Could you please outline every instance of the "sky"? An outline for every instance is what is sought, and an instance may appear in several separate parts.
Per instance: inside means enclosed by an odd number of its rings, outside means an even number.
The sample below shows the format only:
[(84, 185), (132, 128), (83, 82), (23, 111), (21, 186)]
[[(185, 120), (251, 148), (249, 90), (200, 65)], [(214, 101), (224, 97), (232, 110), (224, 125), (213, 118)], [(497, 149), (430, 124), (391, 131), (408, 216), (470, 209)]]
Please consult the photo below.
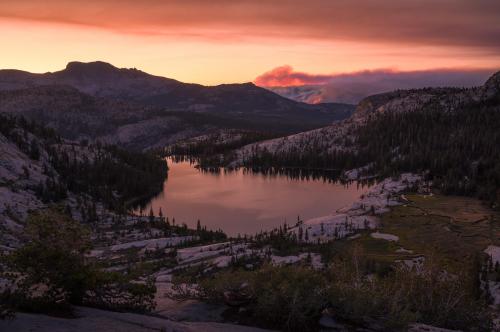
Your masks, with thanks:
[[(36, 72), (59, 71), (70, 61), (105, 61), (119, 67), (138, 68), (147, 72), (184, 81), (212, 85), (224, 83), (253, 81), (276, 68), (295, 68), (291, 71), (318, 77), (327, 77), (371, 71), (401, 72), (442, 71), (500, 70), (500, 0), (224, 0), (0, 0), (0, 68), (13, 68)], [(304, 82), (285, 80), (275, 83), (282, 85), (298, 85)]]

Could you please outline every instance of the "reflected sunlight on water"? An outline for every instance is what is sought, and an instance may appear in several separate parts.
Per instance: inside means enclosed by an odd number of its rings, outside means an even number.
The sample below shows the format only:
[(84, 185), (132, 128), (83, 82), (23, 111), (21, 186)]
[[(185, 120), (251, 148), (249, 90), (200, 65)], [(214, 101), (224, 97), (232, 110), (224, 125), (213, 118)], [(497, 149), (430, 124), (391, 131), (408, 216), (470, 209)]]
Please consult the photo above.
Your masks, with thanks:
[(369, 188), (359, 186), (355, 183), (347, 186), (318, 179), (311, 180), (292, 179), (285, 175), (275, 175), (271, 176), (239, 170), (215, 173), (204, 172), (196, 168), (187, 161), (175, 163), (168, 158), (169, 170), (168, 178), (164, 184), (164, 191), (145, 205), (143, 209), (145, 214), (149, 213), (151, 206), (156, 216), (161, 206), (163, 214), (171, 219), (175, 218), (177, 224), (185, 223), (191, 227), (195, 227), (198, 219), (209, 229), (223, 229), (228, 235), (247, 234), (254, 234), (262, 230), (269, 230), (284, 223), (293, 224), (297, 221), (297, 216), (304, 220), (333, 213), (338, 209), (350, 204)]

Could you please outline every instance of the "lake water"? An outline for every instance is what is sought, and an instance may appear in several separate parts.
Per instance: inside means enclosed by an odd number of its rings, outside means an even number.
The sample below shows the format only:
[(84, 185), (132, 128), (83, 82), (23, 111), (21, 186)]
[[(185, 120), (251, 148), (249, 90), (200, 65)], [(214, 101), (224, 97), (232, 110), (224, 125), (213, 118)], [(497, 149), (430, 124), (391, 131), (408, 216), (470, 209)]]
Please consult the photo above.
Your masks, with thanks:
[(156, 216), (161, 206), (163, 214), (171, 219), (175, 218), (176, 224), (186, 223), (190, 227), (195, 227), (198, 219), (209, 229), (221, 229), (233, 237), (239, 234), (254, 234), (262, 230), (269, 230), (286, 222), (290, 225), (296, 223), (298, 215), (303, 220), (330, 214), (342, 207), (349, 205), (369, 189), (354, 183), (348, 186), (319, 179), (293, 179), (285, 175), (266, 175), (241, 169), (229, 172), (222, 170), (217, 173), (204, 172), (186, 161), (176, 162), (169, 158), (168, 163), (169, 167), (168, 178), (165, 182), (163, 192), (143, 207), (144, 214), (148, 215), (151, 206)]

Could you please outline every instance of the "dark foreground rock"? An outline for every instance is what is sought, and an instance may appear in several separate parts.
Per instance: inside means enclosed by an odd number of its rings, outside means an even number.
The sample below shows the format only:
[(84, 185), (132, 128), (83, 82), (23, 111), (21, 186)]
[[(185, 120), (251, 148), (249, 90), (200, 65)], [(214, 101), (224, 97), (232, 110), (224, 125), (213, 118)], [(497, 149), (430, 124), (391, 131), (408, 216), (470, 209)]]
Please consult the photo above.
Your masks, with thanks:
[(14, 319), (10, 320), (0, 320), (0, 332), (86, 332), (90, 331), (99, 332), (149, 332), (153, 331), (172, 332), (193, 332), (198, 331), (209, 332), (224, 331), (247, 332), (262, 332), (269, 331), (256, 328), (240, 326), (229, 324), (209, 322), (176, 322), (164, 318), (137, 314), (112, 312), (88, 308), (78, 307), (76, 311), (77, 318), (70, 319), (53, 317), (42, 315), (18, 313)]

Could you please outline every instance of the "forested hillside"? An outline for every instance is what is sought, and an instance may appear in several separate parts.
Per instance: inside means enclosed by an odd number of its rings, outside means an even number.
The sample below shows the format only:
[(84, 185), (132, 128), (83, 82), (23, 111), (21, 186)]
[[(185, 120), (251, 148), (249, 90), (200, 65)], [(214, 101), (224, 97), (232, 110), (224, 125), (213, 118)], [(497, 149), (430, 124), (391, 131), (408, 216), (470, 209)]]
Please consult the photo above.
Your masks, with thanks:
[(370, 97), (361, 102), (353, 118), (327, 128), (247, 146), (239, 151), (239, 158), (244, 166), (265, 168), (286, 167), (308, 169), (335, 169), (342, 172), (361, 167), (359, 174), (375, 175), (381, 178), (406, 172), (426, 173), (437, 189), (449, 194), (474, 195), (498, 205), (500, 201), (500, 153), (497, 148), (500, 144), (500, 95), (498, 85), (500, 75), (496, 74), (483, 87), (475, 89), (430, 89), (401, 91)]
[(161, 191), (167, 172), (167, 166), (164, 160), (152, 154), (131, 152), (112, 146), (106, 146), (99, 144), (77, 143), (64, 140), (53, 130), (29, 121), (22, 117), (15, 117), (0, 115), (0, 150), (2, 157), (0, 164), (0, 211), (2, 234), (1, 243), (15, 244), (17, 240), (9, 235), (19, 233), (29, 211), (43, 208), (55, 203), (65, 205), (78, 216), (79, 221), (92, 222), (97, 219), (96, 205), (100, 205), (119, 213), (124, 213), (129, 204), (138, 199), (144, 199)]

